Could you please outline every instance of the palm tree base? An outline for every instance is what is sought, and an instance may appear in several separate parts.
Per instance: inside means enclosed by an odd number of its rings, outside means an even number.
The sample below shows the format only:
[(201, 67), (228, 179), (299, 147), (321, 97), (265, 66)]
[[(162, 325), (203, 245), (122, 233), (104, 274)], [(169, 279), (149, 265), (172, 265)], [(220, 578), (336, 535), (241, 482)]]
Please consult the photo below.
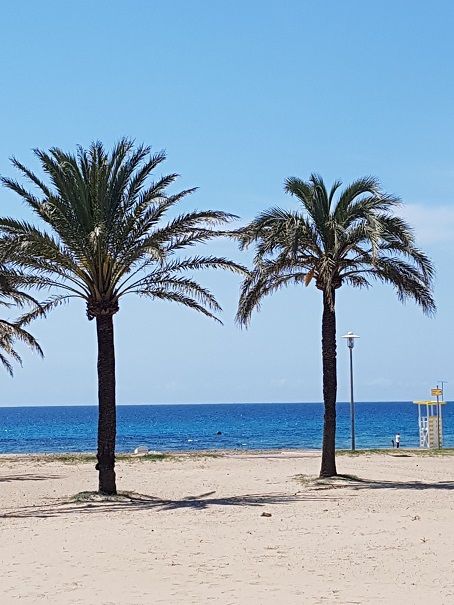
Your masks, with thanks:
[(101, 495), (117, 495), (116, 481), (116, 477), (114, 469), (99, 469), (99, 482), (98, 493)]

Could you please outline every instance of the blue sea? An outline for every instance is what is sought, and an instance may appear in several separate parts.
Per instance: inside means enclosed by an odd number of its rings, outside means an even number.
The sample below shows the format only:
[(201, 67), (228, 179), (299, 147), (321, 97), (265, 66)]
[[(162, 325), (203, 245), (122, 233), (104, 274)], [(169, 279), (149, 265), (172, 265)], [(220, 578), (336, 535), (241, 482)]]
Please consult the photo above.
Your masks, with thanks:
[[(323, 407), (321, 403), (256, 404), (145, 405), (118, 405), (117, 434), (117, 451), (130, 452), (140, 444), (157, 451), (192, 451), (196, 450), (320, 448), (322, 439)], [(67, 452), (96, 451), (97, 406), (50, 406), (46, 407), (0, 407), (0, 453)], [(400, 433), (402, 447), (418, 447), (417, 407), (410, 402), (356, 403), (356, 434), (357, 448), (386, 448), (391, 446), (391, 440), (396, 433)], [(350, 448), (350, 428), (349, 403), (338, 403), (337, 447)], [(444, 446), (454, 447), (454, 404), (447, 404), (443, 410)]]

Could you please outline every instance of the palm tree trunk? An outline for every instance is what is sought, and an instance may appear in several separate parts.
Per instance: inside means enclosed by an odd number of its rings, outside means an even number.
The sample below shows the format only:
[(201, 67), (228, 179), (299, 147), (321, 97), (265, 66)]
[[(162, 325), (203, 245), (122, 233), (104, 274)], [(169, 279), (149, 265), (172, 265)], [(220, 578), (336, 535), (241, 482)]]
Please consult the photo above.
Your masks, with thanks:
[(323, 381), (324, 415), (322, 458), (320, 477), (331, 477), (337, 475), (335, 456), (336, 414), (337, 379), (336, 356), (336, 334), (335, 299), (335, 292), (333, 291), (331, 295), (331, 301), (324, 291), (323, 296), (322, 341)]
[(96, 468), (99, 472), (99, 493), (109, 495), (116, 495), (115, 468), (116, 413), (115, 374), (115, 361), (113, 315), (101, 315), (96, 317), (98, 348), (98, 414), (98, 436), (97, 463)]

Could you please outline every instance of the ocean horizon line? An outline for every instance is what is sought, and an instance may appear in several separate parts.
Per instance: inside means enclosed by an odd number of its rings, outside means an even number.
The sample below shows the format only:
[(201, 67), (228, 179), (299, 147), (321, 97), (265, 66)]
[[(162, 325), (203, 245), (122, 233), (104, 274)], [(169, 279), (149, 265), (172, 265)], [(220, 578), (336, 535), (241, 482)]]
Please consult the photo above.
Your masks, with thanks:
[[(164, 406), (195, 406), (230, 405), (234, 406), (243, 405), (323, 405), (323, 401), (250, 401), (252, 402), (242, 401), (218, 402), (158, 402), (122, 403), (117, 403), (115, 407)], [(66, 404), (58, 403), (23, 403), (19, 404), (0, 404), (0, 409), (9, 408), (31, 408), (84, 407), (89, 407), (98, 408), (98, 403), (70, 403)], [(355, 405), (368, 404), (392, 404), (413, 403), (413, 400), (408, 399), (396, 400), (367, 400), (355, 401)], [(336, 401), (337, 404), (350, 404), (350, 401)], [(450, 401), (446, 401), (446, 404), (453, 403)]]

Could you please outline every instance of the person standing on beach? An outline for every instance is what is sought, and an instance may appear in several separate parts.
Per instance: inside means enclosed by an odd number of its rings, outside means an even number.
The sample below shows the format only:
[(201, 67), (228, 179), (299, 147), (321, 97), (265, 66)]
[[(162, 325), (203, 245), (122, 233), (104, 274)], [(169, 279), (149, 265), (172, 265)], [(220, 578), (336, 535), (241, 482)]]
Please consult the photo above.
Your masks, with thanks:
[(400, 448), (400, 435), (398, 432), (395, 437), (396, 447), (396, 448)]

